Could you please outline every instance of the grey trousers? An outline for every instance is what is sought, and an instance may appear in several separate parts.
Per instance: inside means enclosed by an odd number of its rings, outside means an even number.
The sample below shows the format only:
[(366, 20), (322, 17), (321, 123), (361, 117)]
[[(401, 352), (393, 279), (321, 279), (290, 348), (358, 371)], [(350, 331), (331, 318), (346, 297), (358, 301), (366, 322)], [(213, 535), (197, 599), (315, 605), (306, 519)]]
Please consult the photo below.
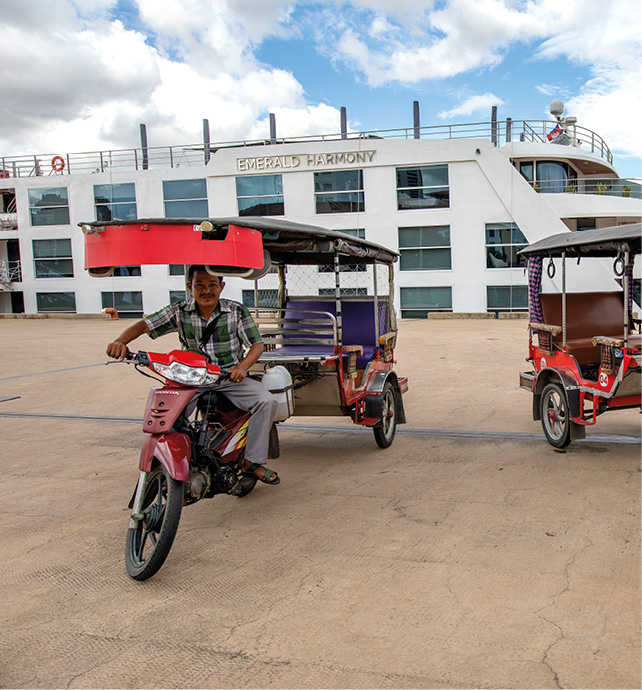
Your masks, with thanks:
[(267, 460), (269, 441), (269, 435), (278, 404), (276, 398), (270, 393), (257, 381), (246, 377), (242, 382), (225, 381), (215, 388), (228, 398), (239, 409), (252, 413), (249, 421), (245, 457), (250, 463), (265, 464)]

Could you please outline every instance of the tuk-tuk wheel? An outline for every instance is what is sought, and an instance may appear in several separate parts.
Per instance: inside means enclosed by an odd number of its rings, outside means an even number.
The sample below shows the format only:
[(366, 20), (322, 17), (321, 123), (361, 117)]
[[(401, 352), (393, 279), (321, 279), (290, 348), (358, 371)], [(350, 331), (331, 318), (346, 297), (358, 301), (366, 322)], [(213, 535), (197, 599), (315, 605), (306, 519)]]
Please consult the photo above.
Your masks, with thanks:
[(374, 437), (378, 446), (385, 449), (389, 447), (392, 443), (396, 432), (397, 416), (397, 412), (395, 391), (393, 386), (388, 380), (384, 385), (382, 392), (382, 404), (381, 421), (379, 425), (373, 428)]
[(556, 448), (565, 448), (571, 441), (571, 423), (569, 417), (569, 407), (565, 389), (560, 383), (552, 382), (545, 386), (542, 392), (540, 403), (540, 413), (543, 430), (548, 442)]

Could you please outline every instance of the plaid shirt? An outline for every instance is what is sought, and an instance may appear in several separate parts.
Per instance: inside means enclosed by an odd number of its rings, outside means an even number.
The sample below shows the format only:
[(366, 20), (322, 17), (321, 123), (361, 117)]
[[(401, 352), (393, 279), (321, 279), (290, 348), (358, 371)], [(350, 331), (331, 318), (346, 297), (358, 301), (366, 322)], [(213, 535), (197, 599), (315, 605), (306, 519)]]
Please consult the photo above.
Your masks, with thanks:
[[(238, 364), (244, 357), (244, 347), (249, 348), (254, 344), (263, 342), (258, 329), (247, 308), (236, 302), (220, 299), (210, 319), (206, 321), (200, 314), (193, 298), (188, 300), (174, 303), (158, 311), (144, 319), (150, 331), (149, 336), (154, 339), (171, 332), (177, 332), (183, 349), (200, 352), (206, 355), (212, 363), (217, 364), (223, 369), (229, 369)], [(201, 348), (201, 342), (206, 325), (215, 320), (217, 324), (205, 347)]]

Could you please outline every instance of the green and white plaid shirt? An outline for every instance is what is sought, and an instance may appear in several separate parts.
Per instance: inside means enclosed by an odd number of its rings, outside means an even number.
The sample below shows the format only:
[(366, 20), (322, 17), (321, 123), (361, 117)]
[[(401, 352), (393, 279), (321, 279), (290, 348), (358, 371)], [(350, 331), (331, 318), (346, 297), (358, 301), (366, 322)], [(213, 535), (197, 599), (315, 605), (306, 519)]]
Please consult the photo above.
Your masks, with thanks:
[[(183, 349), (200, 352), (208, 356), (211, 362), (226, 370), (238, 364), (244, 357), (244, 347), (249, 348), (254, 344), (264, 342), (256, 325), (247, 308), (236, 302), (220, 299), (210, 319), (206, 321), (199, 312), (194, 298), (174, 303), (158, 311), (144, 319), (150, 330), (149, 336), (154, 339), (171, 332), (177, 332)], [(216, 326), (205, 347), (201, 349), (201, 341), (207, 325), (216, 319)]]

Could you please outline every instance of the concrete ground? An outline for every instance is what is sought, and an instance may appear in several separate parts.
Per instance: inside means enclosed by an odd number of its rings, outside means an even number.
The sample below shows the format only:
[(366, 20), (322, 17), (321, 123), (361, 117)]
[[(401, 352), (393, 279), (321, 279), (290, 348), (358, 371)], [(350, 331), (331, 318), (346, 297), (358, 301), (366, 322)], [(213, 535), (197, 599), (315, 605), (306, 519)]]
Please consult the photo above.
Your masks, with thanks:
[[(379, 450), (370, 432), (361, 432), (346, 419), (292, 419), (281, 428), (281, 458), (271, 463), (283, 478), (280, 487), (260, 486), (245, 499), (221, 496), (186, 507), (170, 557), (155, 578), (139, 584), (124, 573), (124, 542), (142, 435), (139, 423), (28, 416), (43, 415), (141, 417), (150, 382), (127, 365), (99, 366), (106, 343), (121, 331), (126, 321), (0, 321), (0, 582), (0, 688), (336, 688), (640, 688), (640, 414), (633, 410), (602, 416), (586, 441), (575, 442), (563, 453), (550, 447), (530, 415), (531, 399), (517, 385), (527, 346), (525, 321), (402, 321), (396, 369), (411, 380), (405, 402), (408, 419), (389, 450)], [(141, 349), (169, 350), (176, 342), (170, 335), (161, 341), (140, 340)]]

